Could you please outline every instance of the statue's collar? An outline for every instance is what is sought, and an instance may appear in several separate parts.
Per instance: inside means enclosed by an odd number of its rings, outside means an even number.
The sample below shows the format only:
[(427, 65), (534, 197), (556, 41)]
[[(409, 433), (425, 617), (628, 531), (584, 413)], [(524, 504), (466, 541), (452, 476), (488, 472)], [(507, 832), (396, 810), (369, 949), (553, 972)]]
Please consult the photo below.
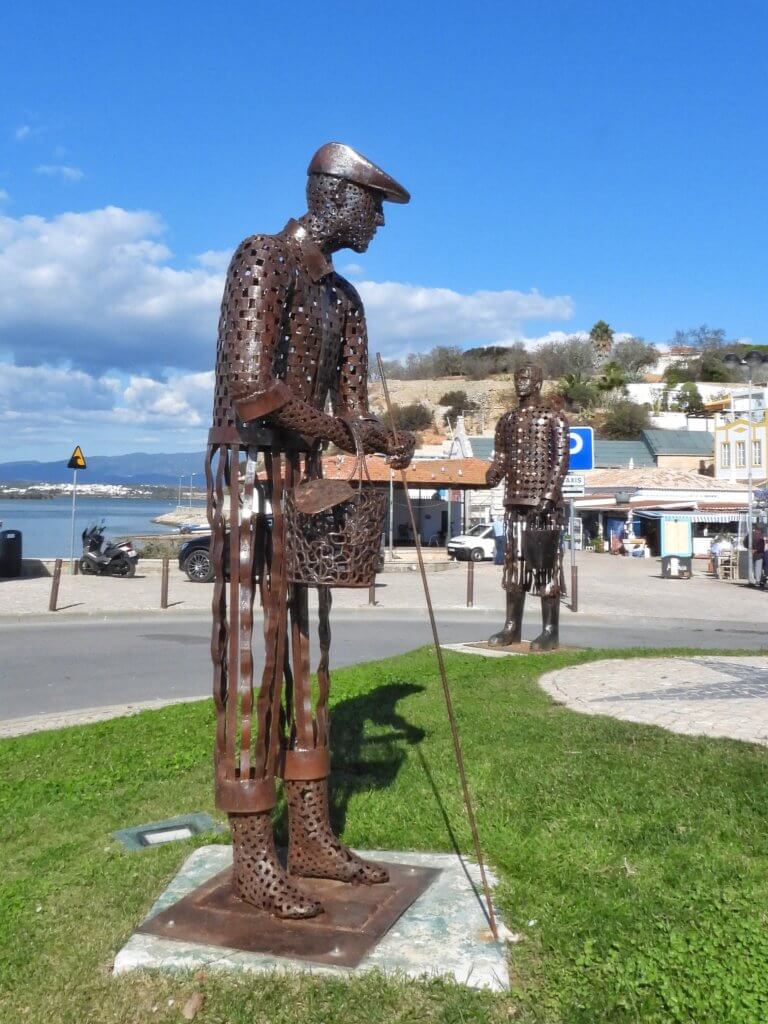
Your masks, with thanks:
[(290, 219), (281, 233), (296, 241), (301, 249), (303, 261), (314, 283), (333, 271), (333, 265), (309, 235), (304, 226), (294, 219)]

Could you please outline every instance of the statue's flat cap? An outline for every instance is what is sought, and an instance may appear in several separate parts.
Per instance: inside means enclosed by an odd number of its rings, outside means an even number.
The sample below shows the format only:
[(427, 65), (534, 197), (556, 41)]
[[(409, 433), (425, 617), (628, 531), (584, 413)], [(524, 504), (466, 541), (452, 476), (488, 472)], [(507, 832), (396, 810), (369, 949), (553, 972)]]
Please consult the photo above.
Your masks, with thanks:
[(307, 174), (320, 173), (342, 178), (368, 188), (382, 193), (385, 200), (402, 204), (409, 203), (410, 193), (393, 178), (364, 156), (345, 144), (331, 142), (321, 146), (311, 159)]

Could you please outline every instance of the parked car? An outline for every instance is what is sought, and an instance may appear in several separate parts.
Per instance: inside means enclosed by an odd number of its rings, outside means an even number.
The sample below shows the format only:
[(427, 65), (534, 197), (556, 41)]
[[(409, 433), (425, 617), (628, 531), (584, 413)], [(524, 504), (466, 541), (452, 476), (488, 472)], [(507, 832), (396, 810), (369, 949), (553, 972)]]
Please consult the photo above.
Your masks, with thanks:
[(210, 555), (210, 547), (211, 535), (209, 533), (194, 536), (181, 545), (178, 557), (179, 567), (187, 576), (191, 582), (208, 582), (214, 578), (213, 567)]
[(447, 549), (449, 556), (458, 560), (465, 560), (480, 561), (494, 558), (495, 548), (495, 543), (492, 524), (480, 524), (470, 529), (467, 533), (450, 538), (447, 544)]
[[(191, 582), (209, 582), (214, 579), (214, 571), (210, 551), (211, 534), (196, 534), (184, 543), (179, 550), (179, 566)], [(224, 578), (229, 580), (229, 532), (225, 533), (224, 557)], [(255, 578), (258, 579), (258, 566)]]

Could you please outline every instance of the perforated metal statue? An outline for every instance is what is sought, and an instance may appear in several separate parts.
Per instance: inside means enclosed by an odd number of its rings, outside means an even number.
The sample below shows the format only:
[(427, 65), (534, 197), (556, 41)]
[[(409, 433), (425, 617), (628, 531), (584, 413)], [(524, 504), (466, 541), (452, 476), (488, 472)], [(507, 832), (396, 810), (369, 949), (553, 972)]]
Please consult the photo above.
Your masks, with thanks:
[(494, 646), (506, 646), (520, 641), (526, 593), (540, 594), (544, 629), (531, 643), (531, 650), (551, 650), (559, 643), (559, 609), (562, 568), (561, 563), (562, 483), (567, 471), (569, 452), (569, 424), (562, 412), (544, 404), (541, 398), (542, 372), (538, 366), (528, 365), (516, 371), (514, 379), (520, 406), (501, 416), (496, 428), (494, 457), (487, 474), (487, 485), (494, 486), (504, 479), (506, 549), (502, 585), (506, 592), (506, 619), (504, 628), (488, 640)]
[[(383, 220), (382, 202), (408, 203), (410, 194), (384, 171), (347, 146), (331, 143), (317, 151), (308, 168), (308, 212), (275, 235), (251, 235), (236, 250), (227, 273), (219, 327), (214, 408), (207, 460), (208, 498), (215, 572), (212, 649), (216, 714), (215, 781), (217, 806), (229, 814), (234, 854), (233, 887), (239, 897), (282, 918), (309, 918), (323, 910), (293, 879), (305, 876), (368, 884), (387, 881), (386, 870), (357, 857), (333, 835), (328, 814), (330, 589), (320, 585), (318, 692), (313, 710), (310, 676), (308, 588), (292, 578), (287, 562), (285, 508), (310, 480), (317, 500), (321, 445), (332, 442), (343, 450), (386, 454), (394, 467), (407, 465), (413, 453), (413, 435), (399, 433), (399, 441), (369, 413), (367, 394), (367, 338), (363, 306), (355, 289), (332, 269), (331, 253), (346, 247), (363, 253)], [(275, 854), (270, 812), (277, 801), (276, 775), (284, 780), (289, 816), (289, 848), (286, 872)], [(264, 668), (259, 682), (254, 683), (253, 603), (258, 584), (264, 609)], [(344, 558), (344, 539), (334, 550)]]

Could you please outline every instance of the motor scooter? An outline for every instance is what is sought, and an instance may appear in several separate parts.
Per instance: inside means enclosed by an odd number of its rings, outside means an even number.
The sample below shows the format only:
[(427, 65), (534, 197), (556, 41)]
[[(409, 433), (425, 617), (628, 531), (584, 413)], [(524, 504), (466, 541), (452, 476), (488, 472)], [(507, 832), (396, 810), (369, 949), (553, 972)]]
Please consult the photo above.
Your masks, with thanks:
[(96, 574), (129, 577), (134, 576), (139, 556), (130, 540), (114, 543), (105, 542), (104, 534), (105, 528), (103, 519), (100, 524), (93, 524), (85, 529), (82, 533), (83, 550), (79, 563), (79, 569), (82, 574)]

